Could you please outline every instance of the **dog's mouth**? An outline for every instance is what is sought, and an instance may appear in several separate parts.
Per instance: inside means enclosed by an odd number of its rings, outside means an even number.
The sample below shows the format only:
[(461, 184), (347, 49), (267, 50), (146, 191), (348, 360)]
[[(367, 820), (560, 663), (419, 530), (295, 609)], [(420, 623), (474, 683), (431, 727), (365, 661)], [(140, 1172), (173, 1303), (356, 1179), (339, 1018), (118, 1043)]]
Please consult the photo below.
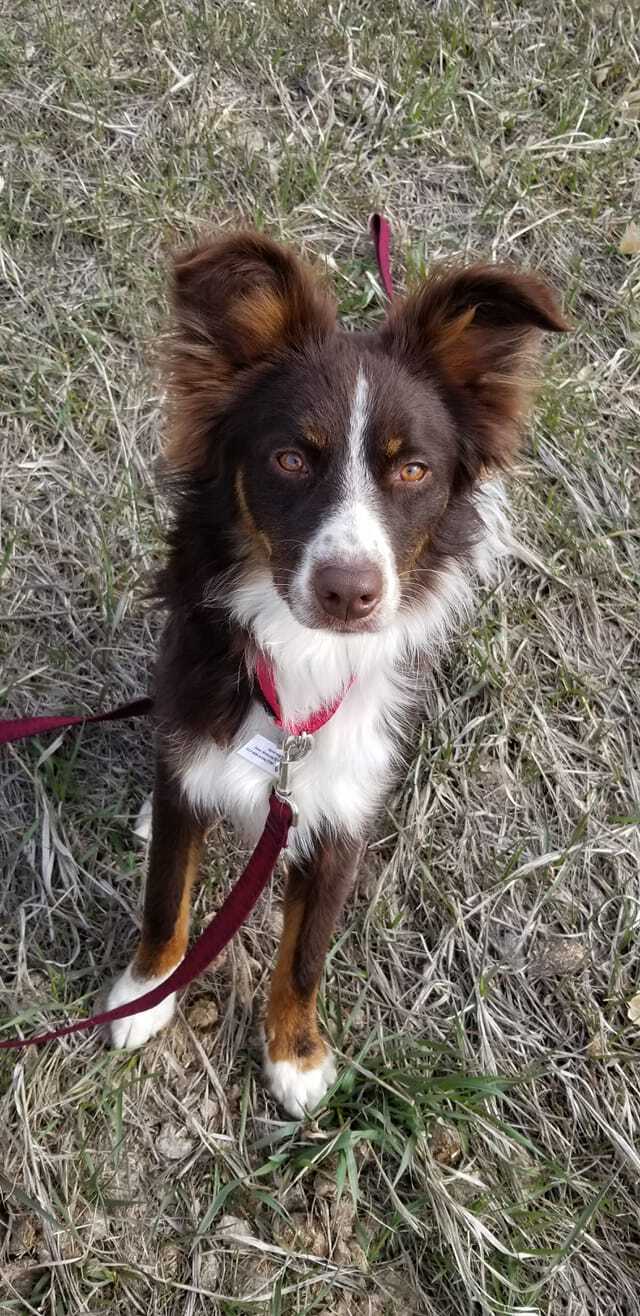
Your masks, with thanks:
[(343, 615), (339, 615), (338, 610), (334, 613), (328, 613), (313, 601), (303, 598), (294, 590), (287, 590), (284, 594), (290, 610), (296, 621), (307, 629), (337, 636), (347, 636), (376, 634), (385, 629), (391, 620), (388, 607), (382, 600), (364, 616), (358, 617), (349, 616), (346, 608)]
[(296, 609), (291, 608), (297, 620), (309, 629), (321, 631), (328, 634), (349, 636), (353, 635), (374, 634), (384, 629), (384, 623), (375, 613), (363, 619), (345, 619), (323, 615), (313, 615), (308, 613), (302, 618)]

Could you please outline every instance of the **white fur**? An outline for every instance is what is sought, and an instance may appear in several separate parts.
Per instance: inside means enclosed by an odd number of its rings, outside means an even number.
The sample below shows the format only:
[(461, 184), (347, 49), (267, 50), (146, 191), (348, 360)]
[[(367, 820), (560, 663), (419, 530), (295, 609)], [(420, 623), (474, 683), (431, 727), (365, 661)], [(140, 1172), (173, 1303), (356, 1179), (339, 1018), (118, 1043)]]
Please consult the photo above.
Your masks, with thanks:
[(476, 546), (474, 556), (474, 564), (482, 581), (490, 581), (494, 579), (499, 561), (513, 550), (515, 543), (509, 522), (506, 492), (500, 479), (490, 479), (477, 486), (473, 499), (475, 508), (483, 524), (485, 533)]
[[(290, 852), (299, 857), (311, 851), (315, 837), (321, 830), (359, 837), (375, 815), (387, 791), (404, 728), (419, 692), (421, 663), (430, 662), (453, 626), (470, 606), (474, 573), (487, 577), (495, 560), (508, 550), (509, 534), (501, 485), (487, 481), (474, 498), (484, 531), (469, 567), (452, 562), (442, 573), (437, 592), (409, 608), (393, 600), (390, 571), (386, 578), (386, 599), (391, 618), (380, 630), (364, 634), (342, 635), (304, 627), (275, 588), (268, 568), (258, 569), (228, 587), (225, 600), (233, 617), (250, 631), (258, 648), (270, 658), (284, 718), (292, 723), (345, 695), (335, 715), (315, 735), (312, 753), (294, 768), (293, 793), (301, 817), (290, 835)], [(176, 747), (176, 767), (181, 789), (193, 807), (208, 816), (220, 810), (250, 843), (255, 843), (264, 826), (272, 783), (270, 776), (236, 752), (257, 733), (278, 740), (280, 735), (270, 714), (254, 700), (232, 745), (222, 748), (208, 739), (190, 746), (186, 754)], [(335, 1064), (329, 1052), (319, 1067), (305, 1071), (288, 1061), (272, 1061), (265, 1048), (265, 1076), (272, 1094), (292, 1116), (299, 1118), (317, 1105), (335, 1079)], [(174, 995), (156, 1009), (111, 1026), (115, 1046), (138, 1047), (171, 1020), (175, 1005)], [(111, 990), (109, 1007), (141, 994), (158, 980), (135, 980), (129, 967)], [(356, 389), (351, 435), (362, 435), (365, 421), (366, 388)], [(368, 551), (379, 551), (379, 561), (385, 562), (385, 538), (381, 525), (368, 541)], [(363, 532), (369, 510), (359, 502), (350, 523)]]
[(332, 1054), (328, 1052), (321, 1065), (305, 1071), (288, 1061), (272, 1061), (265, 1047), (264, 1062), (264, 1069), (267, 1086), (275, 1098), (289, 1114), (296, 1118), (303, 1118), (305, 1114), (315, 1108), (335, 1081), (336, 1077), (336, 1067)]
[(349, 486), (358, 488), (362, 481), (368, 484), (369, 476), (366, 464), (363, 459), (364, 440), (368, 413), (369, 385), (361, 366), (357, 375), (353, 406), (351, 412), (348, 439), (349, 463)]
[(393, 551), (380, 509), (380, 498), (364, 455), (364, 441), (368, 415), (369, 385), (361, 367), (357, 376), (347, 438), (347, 455), (339, 501), (308, 543), (291, 587), (291, 604), (294, 614), (303, 621), (315, 606), (312, 582), (314, 569), (321, 564), (371, 563), (380, 568), (383, 583), (380, 603), (376, 611), (376, 622), (384, 627), (391, 621), (399, 605), (400, 591)]
[[(274, 586), (268, 569), (257, 569), (228, 592), (231, 614), (252, 632), (257, 645), (271, 660), (284, 719), (294, 722), (331, 703), (345, 690), (343, 702), (330, 721), (315, 734), (313, 752), (294, 768), (294, 797), (300, 814), (298, 827), (290, 834), (290, 852), (298, 857), (309, 852), (320, 830), (360, 837), (385, 797), (401, 745), (401, 732), (414, 706), (421, 663), (431, 661), (455, 623), (470, 608), (473, 568), (466, 570), (453, 562), (442, 574), (437, 593), (412, 608), (400, 608), (391, 623), (377, 633), (340, 635), (302, 626)], [(249, 843), (255, 843), (265, 823), (272, 780), (264, 771), (239, 756), (237, 750), (257, 734), (279, 739), (272, 716), (255, 701), (231, 746), (220, 748), (209, 739), (193, 746), (179, 761), (181, 788), (192, 806), (208, 815), (221, 811)], [(493, 559), (505, 551), (507, 534), (503, 495), (499, 482), (489, 482), (478, 492), (476, 505), (486, 532), (475, 552), (475, 570), (486, 575)]]
[(152, 797), (148, 796), (141, 806), (137, 815), (133, 830), (135, 836), (146, 842), (150, 840), (152, 825)]
[[(377, 633), (338, 635), (301, 626), (276, 590), (267, 569), (258, 571), (230, 592), (230, 605), (234, 616), (251, 630), (259, 648), (271, 659), (284, 719), (293, 722), (332, 702), (344, 691), (343, 702), (329, 722), (315, 734), (312, 754), (295, 766), (293, 785), (300, 816), (297, 828), (290, 833), (290, 851), (297, 856), (310, 852), (315, 835), (322, 830), (358, 838), (377, 813), (387, 791), (401, 745), (401, 732), (415, 703), (417, 675), (421, 656), (434, 655), (454, 621), (468, 606), (471, 596), (470, 582), (461, 568), (452, 565), (443, 575), (438, 594), (413, 609), (400, 610), (391, 624)], [(272, 779), (259, 768), (239, 756), (237, 750), (258, 733), (276, 740), (278, 734), (272, 716), (255, 701), (231, 746), (220, 748), (208, 739), (190, 748), (177, 764), (182, 788), (191, 805), (207, 814), (222, 812), (250, 844), (257, 840), (266, 819)], [(402, 667), (406, 659), (413, 660), (408, 674)]]
[[(395, 690), (390, 674), (384, 669), (372, 676), (366, 687), (357, 683), (348, 691), (340, 709), (326, 726), (316, 733), (312, 754), (294, 768), (294, 794), (300, 813), (300, 824), (290, 835), (291, 853), (308, 853), (314, 837), (323, 827), (358, 837), (366, 821), (376, 812), (387, 787), (394, 754), (394, 741), (390, 724), (380, 720), (380, 706), (389, 703), (389, 713), (393, 717)], [(250, 843), (255, 843), (265, 823), (272, 780), (262, 769), (242, 758), (236, 750), (257, 734), (277, 739), (273, 718), (258, 703), (254, 703), (230, 749), (221, 749), (209, 741), (193, 748), (181, 776), (182, 789), (192, 805), (208, 813), (219, 810)]]
[[(173, 993), (158, 1005), (138, 1015), (134, 1015), (111, 1023), (110, 1030), (111, 1041), (113, 1046), (120, 1049), (134, 1049), (140, 1047), (169, 1023), (174, 1015), (177, 994)], [(108, 995), (106, 1008), (111, 1009), (130, 1001), (136, 999), (165, 981), (170, 974), (142, 979), (135, 976), (130, 965), (114, 983)]]

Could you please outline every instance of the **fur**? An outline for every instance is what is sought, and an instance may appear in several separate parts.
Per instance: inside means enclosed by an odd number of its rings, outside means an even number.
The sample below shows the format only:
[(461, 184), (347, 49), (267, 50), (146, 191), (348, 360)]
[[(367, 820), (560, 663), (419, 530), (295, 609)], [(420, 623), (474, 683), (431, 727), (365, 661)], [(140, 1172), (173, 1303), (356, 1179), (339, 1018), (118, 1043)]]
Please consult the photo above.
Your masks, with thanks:
[[(206, 825), (221, 812), (251, 844), (265, 822), (272, 781), (237, 751), (256, 734), (277, 740), (280, 733), (254, 679), (257, 653), (270, 662), (285, 723), (298, 722), (341, 699), (335, 715), (315, 734), (313, 750), (295, 769), (294, 792), (300, 821), (291, 834), (284, 930), (267, 1015), (264, 1070), (273, 1094), (296, 1116), (320, 1099), (336, 1074), (330, 1053), (316, 1026), (315, 1001), (330, 934), (353, 884), (359, 855), (396, 773), (420, 706), (425, 675), (454, 628), (472, 607), (477, 579), (489, 576), (510, 538), (500, 473), (513, 459), (529, 398), (531, 373), (541, 332), (566, 328), (550, 289), (536, 276), (489, 265), (434, 273), (411, 298), (395, 301), (381, 330), (349, 335), (337, 327), (333, 296), (298, 258), (261, 235), (246, 232), (202, 242), (176, 258), (173, 289), (174, 325), (168, 356), (169, 432), (166, 459), (174, 516), (159, 592), (168, 614), (157, 670), (157, 770), (143, 935), (135, 959), (112, 992), (112, 1003), (162, 977), (181, 958), (186, 944), (189, 894)], [(172, 1008), (113, 1033), (117, 1045), (137, 1045), (169, 1019)]]

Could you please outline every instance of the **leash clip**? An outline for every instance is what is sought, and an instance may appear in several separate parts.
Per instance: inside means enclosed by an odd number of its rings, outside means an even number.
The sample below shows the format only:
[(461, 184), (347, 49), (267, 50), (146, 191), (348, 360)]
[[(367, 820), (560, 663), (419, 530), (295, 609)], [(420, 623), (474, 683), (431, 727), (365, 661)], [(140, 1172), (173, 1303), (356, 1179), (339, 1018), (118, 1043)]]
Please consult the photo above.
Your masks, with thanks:
[(314, 740), (313, 734), (306, 732), (287, 736), (284, 740), (282, 746), (282, 754), (275, 789), (276, 798), (289, 804), (292, 814), (292, 826), (297, 825), (298, 817), (298, 810), (292, 798), (291, 787), (291, 775), (294, 765), (306, 758), (313, 746)]

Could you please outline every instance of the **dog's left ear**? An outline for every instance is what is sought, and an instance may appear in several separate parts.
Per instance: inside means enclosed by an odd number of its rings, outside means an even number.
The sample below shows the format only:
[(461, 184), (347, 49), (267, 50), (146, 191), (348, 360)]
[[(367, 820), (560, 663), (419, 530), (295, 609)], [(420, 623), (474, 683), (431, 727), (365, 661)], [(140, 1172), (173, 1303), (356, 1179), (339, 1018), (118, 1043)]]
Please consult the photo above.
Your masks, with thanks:
[(280, 358), (285, 351), (302, 349), (308, 341), (320, 341), (334, 329), (336, 313), (334, 300), (310, 269), (291, 252), (260, 233), (248, 230), (206, 239), (190, 250), (179, 252), (174, 259), (172, 292), (174, 329), (168, 347), (169, 439), (165, 452), (169, 467), (179, 471), (194, 471), (205, 464), (211, 443), (215, 441), (215, 424), (251, 371)]
[(458, 423), (462, 444), (462, 460), (466, 476), (474, 479), (481, 471), (508, 466), (517, 448), (520, 426), (531, 394), (537, 350), (542, 332), (564, 332), (569, 328), (549, 287), (536, 275), (513, 272), (509, 267), (480, 265), (433, 273), (415, 294), (393, 306), (382, 330), (382, 345), (413, 372), (434, 381)]

